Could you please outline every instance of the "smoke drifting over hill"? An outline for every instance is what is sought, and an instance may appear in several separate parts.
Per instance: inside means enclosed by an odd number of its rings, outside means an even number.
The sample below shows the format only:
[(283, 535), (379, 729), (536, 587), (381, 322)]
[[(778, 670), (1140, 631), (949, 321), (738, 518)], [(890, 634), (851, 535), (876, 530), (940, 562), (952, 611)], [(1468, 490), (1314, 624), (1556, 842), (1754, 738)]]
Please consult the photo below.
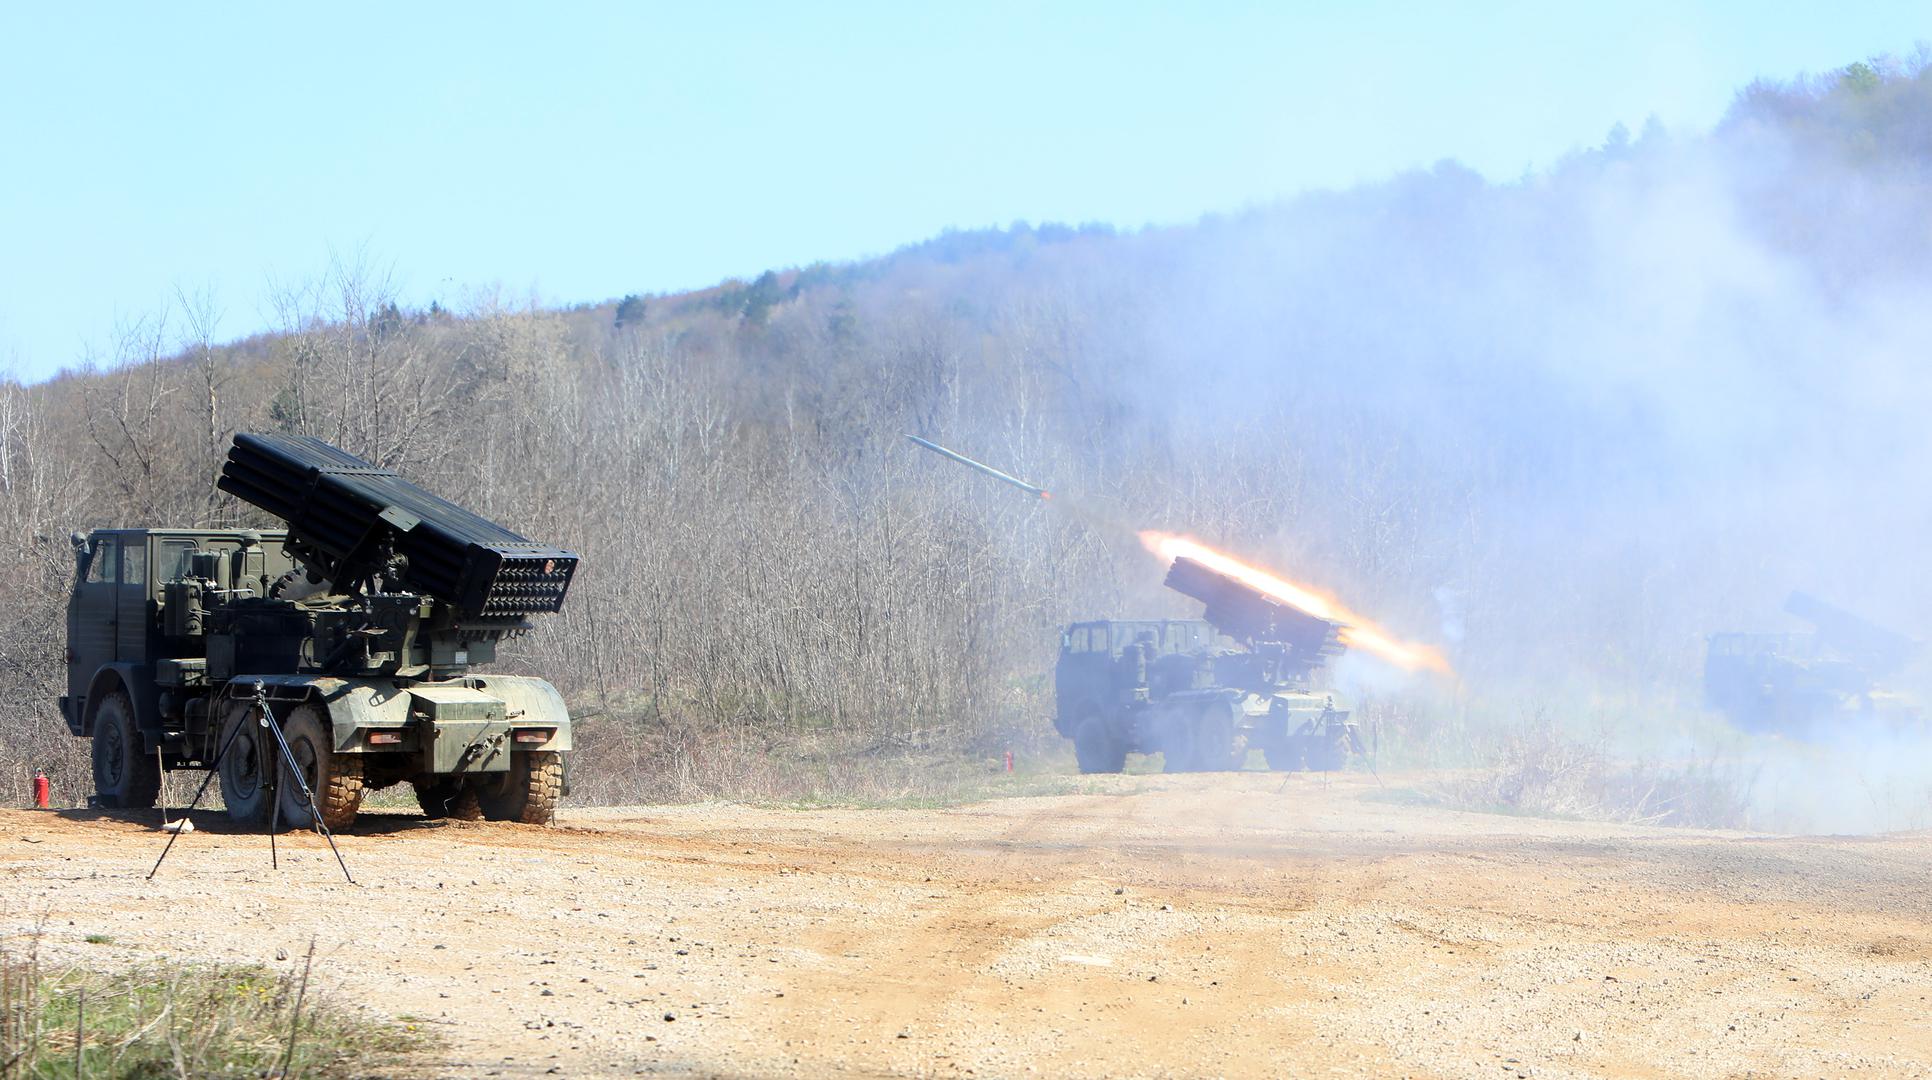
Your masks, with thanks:
[[(1932, 462), (1925, 289), (1932, 276), (1932, 76), (1920, 65), (1856, 66), (1815, 82), (1750, 87), (1714, 134), (1624, 133), (1518, 182), (1493, 184), (1454, 164), (1189, 225), (1130, 234), (1046, 227), (948, 235), (871, 263), (790, 271), (698, 293), (553, 313), (482, 300), (462, 315), (398, 311), (376, 277), (350, 267), (287, 297), (287, 333), (165, 360), (167, 335), (130, 336), (127, 365), (6, 391), (10, 528), (26, 536), (95, 523), (183, 524), (236, 514), (207, 496), (211, 464), (229, 430), (281, 429), (320, 435), (587, 558), (573, 609), (530, 641), (521, 662), (604, 714), (602, 771), (581, 777), (583, 791), (616, 798), (742, 789), (746, 755), (814, 739), (953, 748), (1042, 740), (1056, 627), (1071, 618), (1187, 613), (1131, 530), (1181, 531), (1339, 594), (1401, 637), (1440, 644), (1462, 680), (1451, 688), (1349, 661), (1338, 670), (1402, 755), (1434, 764), (1480, 761), (1496, 734), (1539, 722), (1621, 754), (1722, 764), (1752, 781), (1771, 750), (1804, 763), (1827, 750), (1743, 740), (1702, 708), (1698, 678), (1708, 632), (1792, 627), (1778, 608), (1796, 586), (1918, 637), (1932, 636), (1932, 587), (1921, 550), (1932, 512), (1914, 484)], [(58, 587), (25, 598), (43, 626), (7, 689), (23, 727), (10, 761), (61, 752), (47, 679), (58, 670)], [(1076, 499), (1092, 513), (1060, 514), (908, 449), (899, 432), (925, 434)], [(1932, 822), (1924, 785), (1895, 767), (1878, 779), (1903, 794), (1849, 827)], [(1752, 821), (1803, 827), (1817, 802), (1759, 782)], [(17, 554), (8, 581), (64, 573), (61, 554)]]
[(1273, 476), (1230, 478), (1229, 519), (1210, 531), (1407, 617), (1412, 633), (1449, 624), (1472, 706), (1494, 722), (1549, 706), (1575, 731), (1595, 724), (1620, 749), (1680, 758), (1719, 743), (1745, 760), (1761, 754), (1760, 819), (1806, 820), (1865, 828), (1877, 820), (1789, 779), (1803, 772), (1897, 789), (1883, 815), (1927, 823), (1924, 751), (1850, 757), (1815, 746), (1737, 745), (1700, 711), (1698, 674), (1709, 632), (1800, 628), (1777, 609), (1791, 588), (1813, 589), (1877, 620), (1924, 637), (1932, 623), (1922, 544), (1930, 514), (1910, 485), (1932, 462), (1932, 382), (1923, 372), (1932, 232), (1926, 225), (1928, 75), (1854, 69), (1811, 85), (1752, 88), (1710, 138), (1620, 137), (1517, 184), (1489, 185), (1451, 163), (1378, 186), (1207, 225), (1152, 261), (1170, 268), (1124, 341), (1152, 343), (1130, 412), (1180, 461), (1216, 460), (1218, 448), (1247, 444)]

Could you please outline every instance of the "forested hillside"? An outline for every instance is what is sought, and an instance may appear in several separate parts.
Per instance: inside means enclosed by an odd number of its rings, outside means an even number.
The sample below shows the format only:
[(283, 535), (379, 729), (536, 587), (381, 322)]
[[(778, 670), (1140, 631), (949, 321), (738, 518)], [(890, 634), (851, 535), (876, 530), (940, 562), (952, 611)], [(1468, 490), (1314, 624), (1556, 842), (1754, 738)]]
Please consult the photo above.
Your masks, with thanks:
[[(971, 754), (1046, 736), (1057, 625), (1076, 617), (1190, 613), (1131, 534), (1143, 526), (1185, 531), (1332, 590), (1406, 635), (1443, 644), (1461, 679), (1418, 681), (1352, 657), (1334, 673), (1371, 711), (1416, 734), (1548, 711), (1669, 747), (1703, 724), (1695, 683), (1708, 631), (1777, 628), (1784, 594), (1801, 586), (1919, 636), (1932, 635), (1932, 583), (1921, 551), (1932, 517), (1920, 480), (1932, 458), (1927, 289), (1932, 271), (1932, 72), (1919, 62), (1859, 64), (1820, 78), (1749, 86), (1714, 133), (1625, 132), (1520, 180), (1494, 184), (1454, 164), (1183, 225), (1131, 232), (1043, 226), (948, 234), (867, 263), (784, 270), (694, 293), (545, 311), (498, 296), (410, 311), (369, 265), (341, 264), (281, 296), (282, 331), (233, 344), (209, 340), (220, 298), (193, 297), (131, 329), (113, 356), (40, 385), (0, 385), (0, 506), (7, 528), (0, 579), (16, 628), (0, 637), (0, 784), (46, 764), (67, 791), (86, 790), (85, 747), (59, 721), (70, 531), (101, 525), (225, 524), (257, 520), (211, 486), (232, 432), (271, 430), (316, 434), (585, 560), (568, 609), (513, 646), (506, 667), (554, 679), (585, 719), (579, 793), (627, 799), (728, 792), (801, 746)], [(903, 431), (928, 436), (1065, 494), (1067, 510), (1029, 500), (908, 446)]]

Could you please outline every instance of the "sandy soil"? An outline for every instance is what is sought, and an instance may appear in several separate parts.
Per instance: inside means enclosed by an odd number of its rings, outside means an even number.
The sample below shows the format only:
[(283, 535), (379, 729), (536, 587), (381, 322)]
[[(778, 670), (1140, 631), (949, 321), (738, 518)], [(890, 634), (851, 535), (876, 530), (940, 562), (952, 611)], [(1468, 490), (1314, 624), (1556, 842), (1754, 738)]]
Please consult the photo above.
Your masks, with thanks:
[(1781, 838), (1472, 815), (1390, 801), (1371, 779), (1248, 774), (1106, 779), (1084, 795), (998, 801), (947, 810), (788, 810), (719, 805), (565, 811), (557, 828), (431, 823), (403, 814), (368, 816), (341, 844), (360, 885), (347, 885), (316, 838), (286, 838), (281, 869), (270, 871), (266, 838), (206, 817), (147, 882), (162, 837), (147, 822), (96, 813), (0, 811), (0, 933), (21, 933), (44, 921), (48, 948), (102, 965), (155, 956), (284, 962), (315, 941), (321, 982), (380, 1011), (432, 1026), (447, 1046), (432, 1075), (1181, 1076), (1803, 1076), (1932, 1075), (1932, 836)]

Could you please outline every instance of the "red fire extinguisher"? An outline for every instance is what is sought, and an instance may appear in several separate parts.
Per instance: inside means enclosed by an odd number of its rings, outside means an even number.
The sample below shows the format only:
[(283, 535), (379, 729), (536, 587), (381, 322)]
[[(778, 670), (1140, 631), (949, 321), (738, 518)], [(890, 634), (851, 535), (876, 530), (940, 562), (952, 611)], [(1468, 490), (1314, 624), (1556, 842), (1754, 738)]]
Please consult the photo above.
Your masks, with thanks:
[(44, 809), (50, 807), (50, 783), (43, 770), (37, 770), (33, 780), (34, 807)]

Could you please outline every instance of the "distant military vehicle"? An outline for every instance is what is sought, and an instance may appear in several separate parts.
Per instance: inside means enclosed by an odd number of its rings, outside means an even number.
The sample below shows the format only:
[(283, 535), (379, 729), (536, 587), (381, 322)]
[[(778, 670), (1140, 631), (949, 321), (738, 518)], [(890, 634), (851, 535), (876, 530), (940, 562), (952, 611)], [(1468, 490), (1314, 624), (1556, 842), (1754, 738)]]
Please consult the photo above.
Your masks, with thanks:
[[(1243, 769), (1252, 749), (1261, 749), (1271, 770), (1336, 770), (1363, 749), (1359, 733), (1333, 695), (1311, 689), (1310, 674), (1345, 647), (1339, 641), (1341, 626), (1287, 605), (1192, 558), (1174, 560), (1164, 584), (1207, 605), (1203, 620), (1111, 620), (1076, 623), (1064, 629), (1056, 671), (1056, 731), (1073, 741), (1079, 768), (1084, 773), (1120, 772), (1129, 752), (1162, 753), (1167, 772)], [(914, 444), (1045, 502), (1054, 498), (1048, 490), (917, 436), (906, 435)]]
[(264, 705), (278, 722), (326, 825), (339, 829), (354, 820), (366, 791), (409, 781), (426, 815), (548, 823), (565, 786), (561, 755), (572, 747), (571, 719), (559, 692), (543, 679), (469, 672), (494, 658), (497, 641), (530, 629), (529, 615), (560, 610), (578, 560), (570, 551), (538, 545), (318, 439), (241, 433), (235, 437), (218, 487), (288, 522), (288, 530), (110, 529), (76, 537), (77, 572), (68, 610), (68, 691), (59, 704), (71, 732), (91, 739), (97, 801), (113, 808), (154, 806), (163, 769), (210, 768), (218, 755), (223, 799), (232, 818), (307, 827), (312, 815), (260, 714)]
[(1923, 722), (1918, 704), (1908, 697), (1882, 689), (1879, 684), (1905, 667), (1923, 648), (1918, 641), (1876, 625), (1801, 592), (1792, 593), (1784, 610), (1814, 625), (1811, 633), (1721, 633), (1710, 636), (1704, 674), (1705, 703), (1722, 712), (1740, 730), (1783, 734), (1806, 739), (1822, 738), (1845, 726), (1900, 728)]
[(1350, 754), (1363, 752), (1359, 731), (1335, 696), (1310, 687), (1312, 672), (1343, 650), (1337, 624), (1309, 615), (1186, 557), (1174, 561), (1164, 584), (1207, 605), (1200, 620), (1112, 620), (1075, 623), (1064, 630), (1056, 670), (1056, 731), (1072, 740), (1082, 773), (1121, 772), (1128, 752), (1162, 753), (1167, 772), (1243, 769), (1251, 749), (1261, 749), (1270, 769), (1332, 771), (1345, 767)]

